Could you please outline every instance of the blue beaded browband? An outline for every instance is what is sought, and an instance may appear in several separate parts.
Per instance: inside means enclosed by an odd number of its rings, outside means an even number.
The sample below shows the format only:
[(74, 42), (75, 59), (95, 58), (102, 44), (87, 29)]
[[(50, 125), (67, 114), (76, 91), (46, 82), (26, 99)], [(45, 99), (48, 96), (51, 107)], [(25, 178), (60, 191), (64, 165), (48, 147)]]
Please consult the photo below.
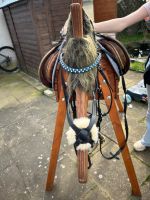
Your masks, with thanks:
[(89, 71), (95, 67), (97, 67), (98, 63), (99, 64), (101, 57), (101, 53), (99, 53), (96, 59), (93, 64), (90, 65), (85, 67), (79, 68), (80, 67), (75, 68), (71, 67), (64, 63), (63, 58), (63, 53), (61, 53), (60, 56), (59, 60), (62, 67), (62, 68), (68, 72), (77, 74), (84, 73)]

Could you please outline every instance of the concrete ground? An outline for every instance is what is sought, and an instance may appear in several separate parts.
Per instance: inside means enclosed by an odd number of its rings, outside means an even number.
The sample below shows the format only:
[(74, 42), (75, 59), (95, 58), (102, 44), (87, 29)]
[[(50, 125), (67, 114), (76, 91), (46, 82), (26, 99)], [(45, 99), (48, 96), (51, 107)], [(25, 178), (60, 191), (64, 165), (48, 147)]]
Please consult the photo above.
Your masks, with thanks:
[[(138, 198), (131, 196), (131, 189), (130, 184), (122, 159), (118, 160), (107, 160), (102, 157), (98, 150), (94, 151), (92, 158), (93, 165), (89, 172), (88, 184), (83, 185), (78, 183), (77, 176), (76, 157), (72, 146), (68, 146), (65, 135), (63, 135), (55, 179), (54, 188), (52, 192), (45, 192), (45, 183), (47, 175), (47, 171), (49, 162), (49, 155), (53, 137), (57, 106), (54, 94), (49, 97), (43, 95), (44, 87), (36, 80), (20, 72), (16, 73), (2, 73), (0, 70), (0, 200), (49, 200), (53, 199), (60, 200), (90, 200), (94, 199), (103, 200), (127, 200), (132, 199), (137, 200)], [(143, 152), (137, 153), (133, 151), (133, 143), (140, 138), (145, 130), (145, 118), (147, 107), (148, 106), (142, 103), (132, 102), (133, 108), (128, 110), (127, 114), (128, 118), (130, 134), (128, 144), (135, 169), (142, 193), (143, 200), (150, 200), (150, 153), (149, 149)], [(127, 88), (138, 82), (142, 78), (142, 74), (130, 71), (126, 76)], [(102, 125), (102, 132), (111, 138), (115, 138), (109, 118), (104, 118)], [(105, 154), (109, 153), (112, 148), (116, 148), (115, 144), (106, 139), (103, 149)], [(68, 126), (66, 121), (64, 133)]]

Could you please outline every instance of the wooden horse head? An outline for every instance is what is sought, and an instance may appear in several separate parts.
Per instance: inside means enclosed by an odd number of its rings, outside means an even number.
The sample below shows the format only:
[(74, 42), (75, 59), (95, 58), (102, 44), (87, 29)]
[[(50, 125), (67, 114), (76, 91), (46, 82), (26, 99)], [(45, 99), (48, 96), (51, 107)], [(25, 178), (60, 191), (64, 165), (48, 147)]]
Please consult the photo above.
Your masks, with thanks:
[(72, 91), (75, 91), (76, 99), (76, 109), (77, 119), (75, 119), (67, 133), (67, 137), (70, 144), (74, 144), (77, 152), (78, 160), (78, 173), (79, 181), (83, 183), (87, 181), (88, 157), (88, 151), (92, 144), (90, 144), (98, 141), (98, 130), (96, 127), (95, 120), (93, 119), (95, 116), (90, 119), (87, 117), (88, 99), (90, 94), (94, 91), (95, 85), (95, 81), (97, 73), (96, 67), (99, 63), (101, 55), (97, 53), (97, 48), (95, 39), (93, 33), (93, 28), (91, 22), (83, 11), (81, 6), (78, 2), (71, 5), (71, 14), (69, 22), (66, 41), (66, 46), (65, 44), (62, 54), (64, 58), (60, 57), (60, 61), (62, 68), (68, 72), (68, 82), (67, 84), (69, 89), (69, 93), (72, 93)]

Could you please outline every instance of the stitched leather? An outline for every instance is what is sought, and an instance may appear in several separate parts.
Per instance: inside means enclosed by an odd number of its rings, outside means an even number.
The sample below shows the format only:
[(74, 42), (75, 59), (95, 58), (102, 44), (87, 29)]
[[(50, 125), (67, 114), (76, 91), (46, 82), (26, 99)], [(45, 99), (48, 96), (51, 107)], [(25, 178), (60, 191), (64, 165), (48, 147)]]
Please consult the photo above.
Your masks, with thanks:
[(127, 73), (128, 69), (129, 71), (130, 63), (130, 59), (127, 51), (123, 45), (117, 40), (107, 36), (101, 36), (100, 40), (99, 38), (98, 41), (98, 42), (112, 54), (114, 58), (117, 62), (121, 68), (123, 73), (123, 74)]

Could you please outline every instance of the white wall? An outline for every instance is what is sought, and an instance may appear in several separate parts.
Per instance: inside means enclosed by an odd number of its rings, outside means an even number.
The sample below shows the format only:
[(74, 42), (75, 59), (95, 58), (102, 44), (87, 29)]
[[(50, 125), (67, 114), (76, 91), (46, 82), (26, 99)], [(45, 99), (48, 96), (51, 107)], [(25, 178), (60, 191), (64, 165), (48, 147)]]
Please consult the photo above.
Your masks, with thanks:
[[(7, 26), (7, 24), (6, 24), (2, 9), (0, 9), (0, 47), (5, 46), (5, 45), (12, 46), (12, 44), (9, 32)], [(1, 4), (2, 0), (0, 0), (0, 2)]]

